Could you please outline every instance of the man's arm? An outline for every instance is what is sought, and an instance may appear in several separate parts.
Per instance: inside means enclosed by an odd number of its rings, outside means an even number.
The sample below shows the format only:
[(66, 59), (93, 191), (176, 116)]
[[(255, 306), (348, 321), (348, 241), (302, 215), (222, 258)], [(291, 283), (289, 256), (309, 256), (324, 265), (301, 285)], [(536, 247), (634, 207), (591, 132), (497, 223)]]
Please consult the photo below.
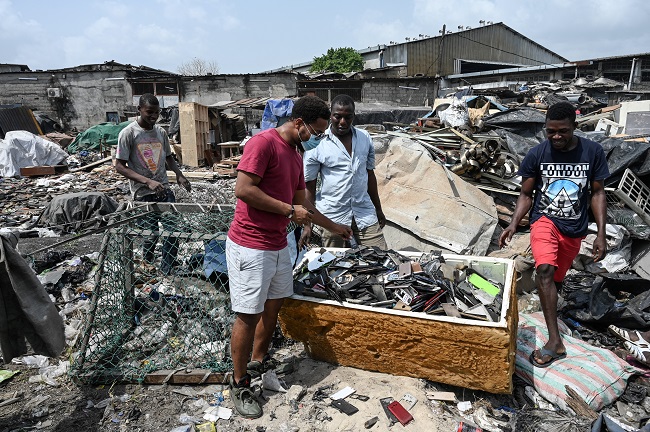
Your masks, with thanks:
[[(315, 205), (316, 185), (316, 180), (306, 181), (305, 197), (305, 201)], [(311, 223), (305, 223), (300, 237), (298, 245), (300, 249), (308, 243), (311, 237), (312, 233)]]
[(310, 201), (306, 199), (306, 190), (297, 190), (294, 196), (293, 202), (294, 204), (307, 209), (307, 211), (311, 211), (311, 221), (329, 231), (338, 235), (347, 241), (352, 236), (352, 232), (351, 228), (341, 224), (336, 223), (331, 220), (318, 211), (314, 205)]
[(606, 235), (606, 219), (607, 215), (606, 208), (606, 199), (603, 180), (591, 182), (591, 206), (597, 226), (597, 236), (593, 246), (593, 258), (595, 262), (600, 261), (605, 255), (607, 250)]
[(310, 181), (306, 181), (305, 198), (305, 200), (310, 202), (310, 203), (315, 205), (316, 185), (317, 181), (316, 180), (312, 180)]
[(385, 216), (382, 210), (381, 204), (378, 192), (377, 180), (373, 170), (367, 170), (368, 176), (368, 193), (373, 204), (375, 208), (379, 223), (379, 224), (382, 229), (385, 226), (386, 220)]
[[(273, 198), (261, 190), (258, 186), (262, 178), (254, 174), (242, 171), (238, 171), (235, 189), (235, 196), (250, 206), (256, 209), (287, 216), (291, 213), (292, 205)], [(311, 221), (312, 215), (302, 206), (294, 206), (294, 210), (291, 218), (295, 223), (303, 224)]]
[(191, 185), (188, 179), (184, 175), (178, 166), (174, 158), (170, 154), (166, 158), (166, 167), (171, 170), (175, 173), (178, 184), (189, 192), (191, 191)]
[(160, 183), (152, 179), (146, 177), (136, 172), (132, 169), (126, 165), (126, 160), (116, 159), (115, 162), (115, 168), (117, 172), (127, 178), (136, 182), (144, 184), (153, 192), (159, 194), (164, 191), (164, 186)]
[(523, 178), (521, 189), (514, 211), (511, 222), (507, 228), (502, 232), (499, 238), (499, 247), (504, 247), (506, 243), (510, 241), (513, 235), (516, 231), (518, 225), (524, 216), (527, 214), (531, 207), (533, 202), (533, 195), (535, 184), (535, 178)]

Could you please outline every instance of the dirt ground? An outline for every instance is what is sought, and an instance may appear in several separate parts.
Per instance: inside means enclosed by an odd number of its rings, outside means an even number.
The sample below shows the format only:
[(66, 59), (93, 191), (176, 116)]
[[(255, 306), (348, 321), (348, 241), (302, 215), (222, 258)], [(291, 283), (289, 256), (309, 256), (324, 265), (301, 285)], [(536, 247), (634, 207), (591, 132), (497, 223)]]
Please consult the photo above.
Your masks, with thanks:
[[(459, 418), (455, 412), (455, 403), (446, 406), (427, 400), (427, 392), (439, 390), (454, 391), (458, 399), (496, 407), (517, 404), (511, 395), (494, 395), (441, 385), (418, 379), (377, 373), (315, 361), (304, 356), (301, 344), (294, 344), (288, 349), (279, 350), (278, 355), (292, 355), (295, 359), (295, 371), (281, 378), (289, 389), (288, 393), (266, 391), (262, 393), (264, 416), (255, 420), (244, 419), (235, 414), (228, 420), (220, 419), (215, 423), (218, 431), (354, 431), (365, 430), (364, 423), (376, 416), (379, 421), (369, 429), (376, 431), (399, 430), (404, 427), (397, 423), (391, 427), (378, 399), (389, 397), (399, 400), (408, 392), (418, 400), (410, 412), (415, 420), (404, 428), (411, 431), (452, 431)], [(170, 385), (155, 386), (122, 384), (95, 386), (78, 386), (67, 377), (60, 377), (56, 387), (41, 383), (30, 383), (29, 377), (35, 375), (37, 370), (11, 364), (3, 368), (22, 371), (10, 380), (0, 384), (0, 401), (19, 397), (18, 402), (0, 408), (0, 432), (33, 430), (54, 431), (171, 431), (182, 425), (181, 416), (192, 416), (197, 421), (201, 421), (205, 404), (215, 402), (220, 393), (224, 396), (223, 407), (233, 408), (226, 386), (216, 385), (183, 387)], [(367, 401), (347, 398), (359, 411), (350, 417), (329, 406), (330, 399), (315, 400), (319, 394), (330, 394), (348, 386), (355, 388), (356, 394), (370, 397)]]

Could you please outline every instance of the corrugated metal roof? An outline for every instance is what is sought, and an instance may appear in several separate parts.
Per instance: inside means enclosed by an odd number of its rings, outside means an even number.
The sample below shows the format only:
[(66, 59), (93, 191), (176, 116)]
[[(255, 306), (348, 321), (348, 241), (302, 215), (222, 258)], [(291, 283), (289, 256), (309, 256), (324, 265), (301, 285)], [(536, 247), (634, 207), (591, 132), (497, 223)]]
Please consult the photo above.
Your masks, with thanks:
[(603, 61), (621, 59), (626, 58), (643, 57), (650, 56), (650, 52), (645, 53), (633, 54), (607, 57), (596, 58), (580, 60), (575, 62), (599, 61)]
[[(455, 68), (455, 59), (464, 59), (502, 63), (515, 63), (531, 65), (562, 63), (567, 60), (535, 42), (529, 39), (502, 23), (498, 23), (493, 25), (485, 26), (412, 42), (407, 45), (407, 76), (413, 76), (419, 74), (430, 76), (439, 75), (444, 76), (454, 74), (458, 72)], [(389, 46), (386, 50), (397, 49), (396, 46)]]
[(35, 118), (30, 108), (22, 107), (14, 108), (4, 109), (0, 110), (0, 137), (4, 137), (5, 134), (10, 131), (23, 130), (39, 135), (43, 134), (38, 123)]
[(248, 98), (235, 101), (226, 101), (218, 102), (209, 106), (209, 107), (216, 108), (221, 110), (231, 108), (252, 108), (263, 109), (265, 106), (267, 101), (272, 98), (266, 97), (259, 97), (257, 98)]

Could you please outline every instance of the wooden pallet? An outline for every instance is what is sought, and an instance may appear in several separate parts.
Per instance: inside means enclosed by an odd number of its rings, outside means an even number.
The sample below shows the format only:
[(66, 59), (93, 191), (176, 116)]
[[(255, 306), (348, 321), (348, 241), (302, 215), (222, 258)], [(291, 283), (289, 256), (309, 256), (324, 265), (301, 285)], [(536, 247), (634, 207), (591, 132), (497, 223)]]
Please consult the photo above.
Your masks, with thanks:
[(205, 164), (205, 154), (206, 150), (210, 150), (209, 135), (209, 123), (208, 110), (207, 106), (199, 104), (195, 102), (179, 102), (179, 117), (180, 123), (181, 143), (183, 163), (190, 166), (201, 166)]

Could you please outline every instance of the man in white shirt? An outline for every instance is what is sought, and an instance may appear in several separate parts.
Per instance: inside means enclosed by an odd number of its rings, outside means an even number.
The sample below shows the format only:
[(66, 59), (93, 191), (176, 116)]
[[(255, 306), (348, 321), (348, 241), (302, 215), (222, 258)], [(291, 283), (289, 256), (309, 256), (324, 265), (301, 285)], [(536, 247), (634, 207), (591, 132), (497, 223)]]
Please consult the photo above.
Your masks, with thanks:
[[(375, 154), (372, 140), (366, 131), (352, 126), (355, 112), (355, 105), (353, 99), (346, 95), (338, 95), (331, 101), (331, 125), (320, 145), (314, 149), (306, 152), (304, 156), (304, 164), (306, 187), (306, 198), (314, 203), (321, 213), (336, 223), (351, 226), (355, 240), (361, 245), (376, 246), (382, 249), (388, 249), (382, 231), (386, 221), (381, 207), (374, 170), (375, 166)], [(345, 241), (337, 235), (323, 229), (322, 239), (324, 247), (346, 247)], [(311, 226), (305, 225), (300, 243), (304, 245), (311, 235)], [(319, 173), (321, 186), (320, 190), (316, 192), (316, 184)]]

